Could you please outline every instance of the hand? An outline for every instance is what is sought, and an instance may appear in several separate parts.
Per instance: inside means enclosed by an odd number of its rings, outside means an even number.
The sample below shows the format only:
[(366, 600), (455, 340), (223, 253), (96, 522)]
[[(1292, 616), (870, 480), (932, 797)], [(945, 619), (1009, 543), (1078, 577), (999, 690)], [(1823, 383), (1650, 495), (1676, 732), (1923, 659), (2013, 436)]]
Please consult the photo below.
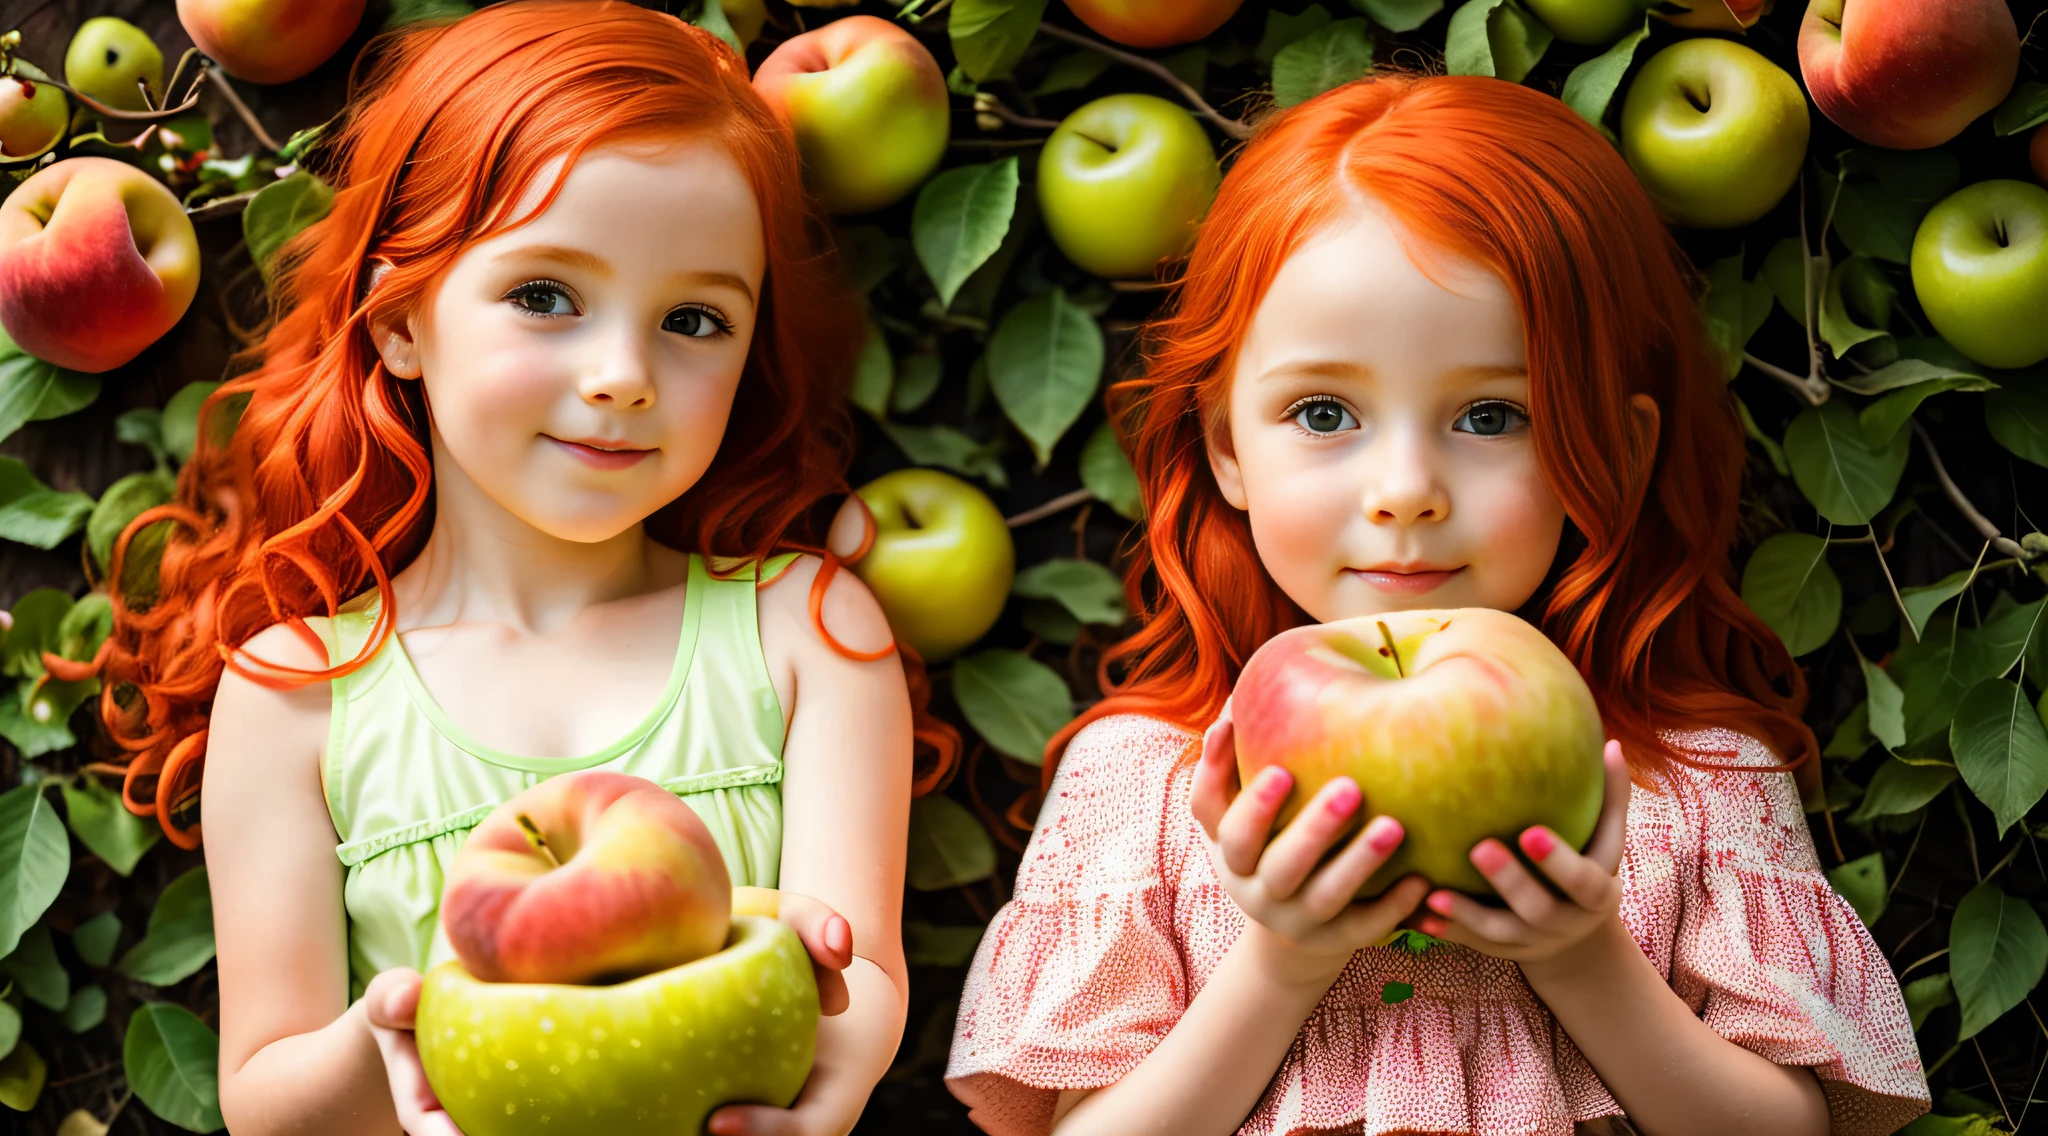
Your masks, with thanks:
[(447, 1115), (427, 1081), (418, 1053), (413, 1030), (422, 978), (418, 971), (408, 968), (397, 968), (377, 973), (362, 998), (372, 1035), (381, 1051), (398, 1120), (407, 1136), (462, 1136), (461, 1131)]
[(1587, 853), (1577, 853), (1546, 826), (1529, 827), (1518, 838), (1522, 850), (1566, 896), (1561, 900), (1523, 866), (1500, 841), (1490, 838), (1473, 847), (1469, 858), (1508, 905), (1508, 911), (1486, 906), (1461, 893), (1437, 889), (1425, 901), (1431, 913), (1418, 923), (1422, 932), (1526, 965), (1544, 963), (1565, 956), (1599, 932), (1617, 925), (1622, 888), (1616, 874), (1623, 850), (1631, 783), (1619, 743), (1610, 739), (1604, 750), (1605, 784), (1602, 814)]
[(1316, 866), (1365, 802), (1354, 780), (1342, 776), (1326, 784), (1271, 843), (1266, 842), (1273, 822), (1294, 781), (1290, 774), (1274, 766), (1263, 770), (1240, 792), (1230, 705), (1227, 701), (1217, 722), (1205, 733), (1202, 756), (1194, 776), (1191, 807), (1209, 840), (1209, 853), (1222, 884), (1248, 917), (1291, 945), (1307, 965), (1302, 977), (1331, 980), (1356, 950), (1385, 938), (1416, 906), (1428, 888), (1419, 876), (1407, 876), (1370, 902), (1352, 902), (1358, 889), (1384, 863), (1406, 834), (1392, 816), (1377, 816), (1328, 863)]
[(796, 931), (812, 959), (819, 992), (821, 1014), (831, 1016), (843, 1013), (851, 1002), (843, 972), (853, 959), (851, 924), (822, 901), (798, 893), (743, 885), (733, 889), (733, 914), (759, 915), (778, 919)]

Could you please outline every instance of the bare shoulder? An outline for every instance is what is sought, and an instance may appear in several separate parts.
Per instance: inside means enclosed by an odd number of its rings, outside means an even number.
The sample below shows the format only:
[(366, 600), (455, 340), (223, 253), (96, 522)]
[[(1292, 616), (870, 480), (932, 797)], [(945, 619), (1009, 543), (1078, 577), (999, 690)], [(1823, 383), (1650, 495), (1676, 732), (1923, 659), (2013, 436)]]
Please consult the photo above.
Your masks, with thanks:
[[(289, 764), (304, 758), (306, 773), (315, 772), (331, 720), (331, 694), (329, 684), (323, 681), (276, 689), (229, 669), (223, 669), (212, 708), (207, 749), (207, 774), (233, 776), (246, 766), (268, 777), (277, 774), (280, 758)], [(317, 669), (328, 666), (327, 657), (292, 628), (281, 623), (256, 634), (243, 645), (241, 654), (282, 668)]]
[(841, 658), (821, 636), (818, 623), (845, 649), (864, 654), (886, 649), (894, 641), (886, 617), (869, 588), (849, 569), (841, 566), (827, 583), (817, 622), (812, 619), (811, 596), (824, 560), (805, 553), (759, 591), (759, 609), (764, 648), (772, 653), (787, 652), (791, 657), (802, 658), (820, 654)]

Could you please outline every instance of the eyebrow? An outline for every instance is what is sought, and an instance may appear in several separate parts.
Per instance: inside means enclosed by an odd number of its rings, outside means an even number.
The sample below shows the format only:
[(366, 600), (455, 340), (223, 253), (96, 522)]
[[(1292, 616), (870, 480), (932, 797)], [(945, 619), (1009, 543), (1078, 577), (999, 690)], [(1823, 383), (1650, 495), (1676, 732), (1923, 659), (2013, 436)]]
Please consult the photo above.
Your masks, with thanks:
[[(1283, 363), (1260, 374), (1259, 379), (1300, 377), (1371, 378), (1374, 373), (1370, 366), (1362, 362), (1331, 359)], [(1501, 364), (1478, 364), (1458, 368), (1444, 376), (1453, 380), (1476, 381), (1497, 378), (1527, 378), (1527, 367)]]
[[(611, 265), (603, 259), (585, 250), (557, 245), (530, 245), (507, 250), (492, 258), (495, 263), (522, 259), (546, 261), (584, 270), (607, 280), (614, 275)], [(723, 271), (674, 272), (669, 279), (685, 282), (726, 287), (741, 294), (751, 303), (755, 298), (751, 286), (741, 276)]]

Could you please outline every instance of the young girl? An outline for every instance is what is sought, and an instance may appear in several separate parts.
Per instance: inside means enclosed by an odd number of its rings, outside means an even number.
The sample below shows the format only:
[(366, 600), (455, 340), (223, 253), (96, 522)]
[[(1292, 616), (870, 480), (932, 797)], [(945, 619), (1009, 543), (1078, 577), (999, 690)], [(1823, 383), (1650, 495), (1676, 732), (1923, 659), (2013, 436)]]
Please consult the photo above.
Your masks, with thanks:
[(826, 974), (815, 1071), (792, 1110), (730, 1106), (711, 1119), (712, 1133), (845, 1134), (892, 1056), (904, 1021), (906, 978), (897, 929), (912, 768), (912, 710), (881, 612), (856, 579), (808, 556), (772, 555), (808, 529), (821, 497), (844, 488), (843, 391), (858, 333), (801, 190), (795, 149), (726, 47), (678, 19), (621, 3), (521, 0), (387, 41), (318, 162), (337, 190), (332, 213), (290, 245), (259, 367), (214, 395), (175, 505), (137, 518), (122, 546), (161, 517), (177, 521), (150, 604), (120, 614), (104, 710), (134, 758), (127, 795), (192, 847), (202, 802), (220, 964), (220, 1109), (235, 1133), (455, 1133), (423, 1079), (409, 1031), (421, 970), (451, 956), (437, 917), (443, 874), (471, 828), (504, 799), (559, 772), (607, 768), (656, 780), (692, 805), (717, 839), (733, 884), (787, 888), (780, 904)]
[[(1727, 583), (1743, 438), (1702, 336), (1683, 257), (1614, 148), (1558, 100), (1497, 79), (1384, 77), (1348, 85), (1274, 117), (1237, 159), (1205, 224), (1146, 375), (1114, 391), (1150, 512), (1129, 585), (1145, 602), (1143, 629), (1113, 655), (1125, 678), (1069, 735), (1009, 903), (986, 930), (960, 1006), (948, 1084), (992, 1133), (1502, 1133), (1888, 1133), (1926, 1109), (1927, 1091), (1900, 993), (1884, 957), (1821, 873), (1788, 768), (1813, 758), (1799, 671)], [(1518, 838), (1555, 893), (1494, 839), (1470, 855), (1507, 904), (1497, 908), (1408, 878), (1370, 902), (1347, 902), (1403, 838), (1402, 818), (1377, 816), (1323, 863), (1367, 801), (1348, 777), (1329, 784), (1268, 844), (1289, 777), (1269, 769), (1238, 793), (1226, 697), (1245, 658), (1286, 626), (1403, 609), (1465, 606), (1513, 610), (1541, 625), (1589, 680), (1612, 736), (1602, 825), (1583, 855), (1539, 827)], [(1377, 947), (1404, 922), (1456, 945)]]

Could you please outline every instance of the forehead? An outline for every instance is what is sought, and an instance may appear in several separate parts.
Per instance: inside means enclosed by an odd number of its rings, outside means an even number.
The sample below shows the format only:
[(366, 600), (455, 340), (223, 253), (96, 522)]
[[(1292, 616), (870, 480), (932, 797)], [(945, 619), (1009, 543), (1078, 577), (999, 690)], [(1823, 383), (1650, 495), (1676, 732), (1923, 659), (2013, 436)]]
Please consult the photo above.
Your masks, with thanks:
[(552, 203), (534, 215), (568, 159), (558, 155), (543, 164), (515, 202), (510, 214), (515, 220), (531, 218), (481, 243), (494, 247), (545, 240), (634, 259), (686, 257), (758, 264), (762, 257), (761, 218), (751, 185), (728, 151), (713, 140), (692, 137), (658, 145), (592, 147), (575, 160)]

